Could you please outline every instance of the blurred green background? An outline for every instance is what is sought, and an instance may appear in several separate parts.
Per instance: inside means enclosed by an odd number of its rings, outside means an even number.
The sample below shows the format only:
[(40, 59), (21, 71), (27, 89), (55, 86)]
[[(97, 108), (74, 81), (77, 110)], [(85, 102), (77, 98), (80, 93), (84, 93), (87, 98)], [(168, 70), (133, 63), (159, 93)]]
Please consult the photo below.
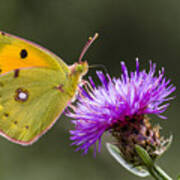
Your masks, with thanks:
[[(180, 97), (179, 92), (180, 82), (179, 78), (180, 74), (180, 13), (179, 8), (180, 4), (180, 0), (153, 0), (149, 1), (135, 0), (37, 0), (2, 0), (0, 4), (0, 29), (6, 32), (12, 33), (36, 42), (46, 47), (54, 52), (64, 59), (69, 64), (75, 63), (88, 37), (99, 31), (100, 37), (89, 50), (85, 57), (88, 59), (89, 64), (104, 64), (111, 75), (118, 77), (121, 73), (119, 64), (121, 60), (125, 61), (130, 70), (135, 70), (135, 57), (140, 57), (141, 68), (148, 67), (148, 62), (151, 58), (159, 67), (165, 66), (166, 74), (177, 87), (175, 98), (165, 115), (168, 116), (168, 120), (162, 120), (152, 116), (152, 118), (163, 127), (162, 134), (167, 136), (172, 133), (174, 136), (174, 141), (169, 151), (160, 159), (159, 163), (168, 173), (174, 177), (180, 172), (180, 162), (179, 158), (180, 148), (180, 117), (179, 104)], [(101, 153), (98, 153), (94, 159), (92, 149), (87, 156), (82, 156), (80, 152), (74, 152), (75, 147), (70, 147), (69, 132), (72, 126), (69, 120), (63, 116), (48, 133), (41, 138), (38, 142), (29, 147), (22, 147), (12, 143), (0, 137), (0, 180), (33, 180), (67, 180), (71, 179), (94, 180), (134, 180), (139, 179), (129, 173), (114, 160), (109, 154), (103, 144)], [(90, 69), (89, 75), (94, 75), (96, 70), (101, 68)], [(107, 137), (103, 137), (103, 142), (107, 142)]]

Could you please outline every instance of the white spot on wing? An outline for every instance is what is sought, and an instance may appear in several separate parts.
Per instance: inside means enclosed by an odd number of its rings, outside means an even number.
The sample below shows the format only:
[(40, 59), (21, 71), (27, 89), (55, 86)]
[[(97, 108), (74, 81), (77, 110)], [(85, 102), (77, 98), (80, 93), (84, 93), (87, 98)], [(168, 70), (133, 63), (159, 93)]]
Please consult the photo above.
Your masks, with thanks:
[(27, 98), (27, 94), (24, 92), (20, 92), (18, 95), (19, 99), (24, 100), (28, 99)]

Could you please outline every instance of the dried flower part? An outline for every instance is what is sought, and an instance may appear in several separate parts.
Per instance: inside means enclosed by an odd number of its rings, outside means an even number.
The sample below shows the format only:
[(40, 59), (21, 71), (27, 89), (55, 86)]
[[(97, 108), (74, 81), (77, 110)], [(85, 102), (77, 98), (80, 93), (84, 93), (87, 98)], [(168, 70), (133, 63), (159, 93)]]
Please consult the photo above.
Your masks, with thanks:
[(128, 162), (138, 166), (143, 164), (135, 149), (135, 145), (139, 145), (145, 149), (148, 153), (152, 159), (155, 159), (162, 154), (166, 149), (165, 142), (167, 141), (162, 137), (160, 137), (160, 126), (156, 126), (152, 127), (150, 123), (149, 118), (146, 116), (135, 116), (131, 119), (127, 119), (126, 123), (124, 123), (114, 124), (111, 130), (112, 135), (115, 137), (116, 141), (116, 145), (120, 150), (124, 157)]

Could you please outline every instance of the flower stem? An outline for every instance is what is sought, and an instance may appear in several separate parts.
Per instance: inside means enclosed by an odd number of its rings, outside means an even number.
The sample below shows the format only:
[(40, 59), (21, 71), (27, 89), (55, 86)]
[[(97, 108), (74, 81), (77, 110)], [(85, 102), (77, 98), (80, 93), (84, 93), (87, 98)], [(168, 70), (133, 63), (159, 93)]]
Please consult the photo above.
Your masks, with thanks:
[(151, 176), (156, 180), (162, 180), (157, 173), (152, 167), (152, 169), (148, 168), (148, 171)]
[(153, 177), (155, 178), (153, 179), (160, 180), (172, 180), (172, 178), (168, 176), (165, 172), (166, 171), (163, 171), (160, 167), (155, 164), (154, 165), (154, 166), (150, 168), (147, 168), (149, 172), (152, 176)]

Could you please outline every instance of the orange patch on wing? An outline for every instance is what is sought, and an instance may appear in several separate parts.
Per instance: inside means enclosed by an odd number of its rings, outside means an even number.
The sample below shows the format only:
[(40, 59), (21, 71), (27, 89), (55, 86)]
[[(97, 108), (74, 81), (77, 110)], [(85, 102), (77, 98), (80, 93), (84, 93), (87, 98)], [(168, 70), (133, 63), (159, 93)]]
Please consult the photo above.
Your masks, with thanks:
[(1, 74), (4, 73), (17, 69), (29, 67), (52, 67), (52, 64), (48, 63), (49, 62), (44, 59), (47, 59), (47, 55), (44, 54), (40, 51), (36, 50), (32, 47), (26, 46), (28, 45), (22, 46), (24, 45), (18, 46), (11, 44), (10, 45), (6, 45), (1, 49), (0, 50), (0, 64)]

